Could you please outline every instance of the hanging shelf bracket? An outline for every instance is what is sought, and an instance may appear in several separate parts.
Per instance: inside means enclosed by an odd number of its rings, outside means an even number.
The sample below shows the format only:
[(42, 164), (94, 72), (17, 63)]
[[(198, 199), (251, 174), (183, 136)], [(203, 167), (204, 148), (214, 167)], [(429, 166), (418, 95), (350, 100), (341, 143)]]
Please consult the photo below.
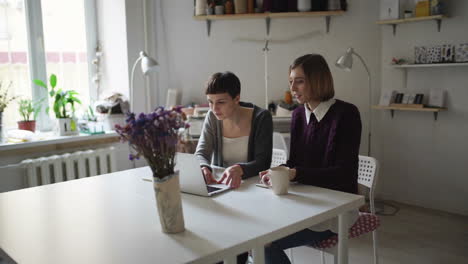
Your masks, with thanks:
[(433, 115), (434, 113), (434, 120), (437, 121), (438, 116), (438, 112), (434, 112)]
[(326, 29), (326, 33), (328, 34), (330, 29), (330, 24), (331, 16), (325, 16)]
[(270, 17), (266, 17), (265, 19), (266, 27), (266, 35), (269, 36), (270, 32), (271, 19)]
[(442, 20), (440, 19), (436, 19), (437, 27), (439, 33), (441, 30), (441, 26)]
[(397, 35), (396, 34), (396, 30), (397, 24), (392, 24), (393, 32), (393, 36)]
[(211, 25), (211, 20), (209, 19), (207, 19), (206, 22), (207, 36), (210, 37)]
[(394, 110), (390, 110), (391, 116), (392, 120), (394, 116)]

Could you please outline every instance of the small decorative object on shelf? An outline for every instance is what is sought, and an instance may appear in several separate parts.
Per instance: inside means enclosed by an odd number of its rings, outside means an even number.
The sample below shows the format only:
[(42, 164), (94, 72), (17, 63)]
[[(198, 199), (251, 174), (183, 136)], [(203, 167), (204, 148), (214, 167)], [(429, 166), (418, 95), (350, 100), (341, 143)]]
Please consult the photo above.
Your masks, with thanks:
[[(263, 0), (263, 11), (266, 12), (270, 12), (272, 8), (272, 1), (274, 0)], [(300, 1), (302, 0), (297, 0)]]
[(153, 173), (154, 190), (162, 231), (166, 233), (178, 233), (184, 231), (185, 229), (179, 182), (179, 175), (177, 171), (174, 171), (175, 163), (175, 158), (177, 145), (181, 138), (179, 131), (180, 128), (187, 128), (185, 121), (185, 117), (180, 108), (174, 108), (170, 110), (159, 107), (153, 112), (146, 114), (142, 113), (137, 118), (134, 113), (129, 113), (125, 126), (116, 125), (116, 131), (124, 142), (128, 142), (129, 144), (136, 153), (129, 156), (131, 160), (143, 156), (146, 160)]
[(440, 63), (441, 61), (441, 47), (440, 45), (436, 45), (428, 48), (427, 47), (426, 56), (427, 63)]
[(415, 8), (415, 17), (425, 17), (430, 15), (430, 1), (428, 0), (421, 0), (417, 2)]
[(386, 91), (382, 91), (379, 103), (379, 105), (384, 106), (389, 106), (395, 99), (397, 92), (394, 90), (384, 90)]
[(381, 0), (380, 3), (380, 19), (383, 20), (398, 19), (399, 17), (399, 1), (391, 0)]
[(416, 95), (414, 100), (414, 104), (421, 104), (421, 105), (423, 104), (424, 94), (419, 93), (417, 94)]
[(394, 65), (400, 65), (407, 64), (407, 60), (402, 58), (398, 59), (394, 57), (395, 58), (392, 58), (391, 64)]
[(202, 15), (206, 15), (207, 3), (207, 1), (205, 0), (196, 0), (195, 7), (195, 15), (198, 16)]
[(431, 15), (439, 15), (443, 14), (443, 4), (441, 0), (431, 0)]
[(393, 103), (397, 104), (401, 104), (403, 101), (404, 94), (402, 93), (397, 93), (395, 96), (395, 98), (393, 102)]
[(312, 0), (312, 8), (311, 6), (312, 11), (327, 11), (328, 6), (327, 1), (329, 0)]
[(309, 0), (298, 0), (297, 3), (297, 7), (298, 11), (303, 12), (307, 12), (311, 10), (312, 4), (311, 6), (311, 1)]
[(341, 10), (341, 5), (340, 0), (328, 0), (328, 6), (327, 10), (331, 11), (334, 10)]
[(208, 3), (206, 10), (206, 14), (209, 15), (213, 15), (214, 13), (215, 4), (214, 0), (210, 0)]
[(288, 6), (287, 11), (290, 12), (296, 12), (298, 11), (297, 8), (298, 3), (297, 5), (298, 0), (288, 0)]
[(432, 89), (430, 92), (428, 103), (428, 106), (433, 107), (440, 107), (440, 108), (444, 107), (445, 96), (445, 92), (444, 90), (436, 89)]
[(263, 0), (256, 0), (256, 6), (255, 11), (256, 13), (260, 13), (263, 12)]
[(234, 0), (234, 5), (235, 13), (238, 14), (242, 14), (247, 13), (247, 0)]
[(441, 45), (441, 62), (445, 63), (449, 63), (454, 62), (455, 58), (455, 46), (451, 44), (443, 44), (445, 45)]
[(455, 61), (458, 62), (468, 62), (468, 43), (462, 43), (456, 45), (455, 54)]
[(413, 17), (413, 12), (410, 10), (405, 10), (404, 13), (404, 18), (407, 19)]
[(426, 47), (422, 46), (417, 46), (413, 49), (415, 49), (415, 64), (423, 64), (427, 63), (426, 51)]
[(224, 6), (222, 5), (216, 5), (215, 8), (215, 15), (223, 15), (224, 13)]
[(247, 13), (255, 13), (255, 0), (247, 0)]
[(225, 7), (225, 14), (233, 14), (234, 12), (234, 8), (232, 0), (226, 0), (224, 7)]

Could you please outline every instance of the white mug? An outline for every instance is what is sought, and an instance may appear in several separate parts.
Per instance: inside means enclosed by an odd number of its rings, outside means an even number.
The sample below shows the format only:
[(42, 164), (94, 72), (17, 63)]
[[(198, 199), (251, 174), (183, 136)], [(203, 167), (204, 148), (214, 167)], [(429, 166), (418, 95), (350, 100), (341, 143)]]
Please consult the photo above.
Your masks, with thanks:
[(262, 182), (267, 185), (270, 186), (273, 191), (276, 195), (281, 195), (286, 194), (288, 193), (289, 181), (289, 168), (288, 168), (284, 166), (277, 166), (279, 167), (274, 167), (270, 169), (269, 168), (268, 174), (267, 174), (270, 180), (269, 183), (265, 183), (262, 177)]

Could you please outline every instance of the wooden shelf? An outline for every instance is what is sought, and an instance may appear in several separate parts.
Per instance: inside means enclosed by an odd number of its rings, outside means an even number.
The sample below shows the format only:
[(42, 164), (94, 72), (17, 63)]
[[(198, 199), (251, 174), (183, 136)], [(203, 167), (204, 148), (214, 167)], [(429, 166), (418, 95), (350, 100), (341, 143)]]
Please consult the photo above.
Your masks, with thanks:
[(290, 12), (272, 13), (268, 12), (264, 13), (258, 13), (236, 14), (214, 15), (210, 15), (194, 16), (193, 19), (201, 21), (206, 21), (207, 33), (210, 37), (211, 21), (216, 20), (233, 20), (256, 19), (265, 19), (266, 23), (266, 32), (269, 36), (270, 26), (270, 22), (272, 18), (279, 18), (318, 17), (325, 17), (326, 27), (326, 32), (329, 33), (329, 28), (331, 16), (344, 15), (345, 11), (340, 10), (336, 11), (326, 11), (304, 12)]
[(397, 68), (419, 68), (438, 67), (459, 67), (468, 66), (468, 63), (435, 63), (433, 64), (410, 64), (396, 65), (392, 65), (392, 67)]
[(434, 115), (434, 120), (437, 120), (438, 113), (442, 111), (446, 111), (447, 109), (448, 108), (430, 107), (424, 107), (420, 108), (414, 107), (401, 107), (389, 106), (373, 105), (372, 107), (373, 109), (384, 110), (390, 110), (392, 118), (393, 118), (395, 109), (397, 111), (413, 111), (428, 112), (432, 112)]
[(429, 21), (431, 20), (436, 21), (438, 30), (438, 32), (440, 32), (442, 19), (444, 19), (448, 18), (447, 16), (443, 15), (433, 15), (435, 16), (415, 17), (403, 19), (387, 20), (381, 20), (376, 22), (377, 24), (384, 25), (391, 25), (393, 28), (393, 34), (395, 37), (396, 31), (396, 26), (399, 24), (409, 23), (425, 21)]
[(194, 16), (194, 20), (228, 20), (251, 19), (260, 19), (269, 17), (272, 18), (276, 18), (299, 17), (319, 17), (332, 16), (341, 15), (345, 13), (345, 11), (329, 11), (307, 12), (292, 12), (270, 13), (271, 12), (263, 13), (259, 13), (237, 14), (213, 15)]
[(382, 20), (375, 22), (378, 24), (391, 24), (389, 25), (398, 24), (407, 23), (424, 21), (433, 20), (440, 20), (448, 17), (444, 16), (445, 15), (433, 15), (435, 16), (416, 17), (408, 18), (404, 19), (388, 20)]

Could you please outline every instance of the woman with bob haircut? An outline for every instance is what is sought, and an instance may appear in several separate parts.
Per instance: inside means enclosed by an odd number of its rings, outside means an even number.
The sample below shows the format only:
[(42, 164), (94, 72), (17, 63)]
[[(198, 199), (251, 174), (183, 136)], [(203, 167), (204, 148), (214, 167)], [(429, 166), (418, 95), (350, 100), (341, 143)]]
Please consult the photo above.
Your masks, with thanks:
[[(268, 169), (271, 163), (272, 151), (272, 135), (273, 131), (272, 116), (269, 112), (250, 103), (240, 102), (241, 84), (237, 76), (230, 71), (215, 73), (208, 79), (205, 92), (210, 108), (205, 118), (200, 138), (195, 153), (198, 157), (207, 183), (225, 182), (233, 188), (239, 188), (242, 179), (258, 175), (260, 171)], [(227, 168), (220, 180), (216, 181), (212, 174), (211, 164)]]
[[(285, 165), (289, 168), (289, 181), (357, 194), (358, 160), (361, 132), (361, 121), (358, 109), (352, 104), (334, 98), (334, 92), (333, 79), (326, 60), (319, 54), (308, 54), (295, 59), (289, 68), (289, 84), (291, 92), (298, 102), (303, 105), (295, 109), (292, 115), (291, 128), (291, 142), (289, 159)], [(273, 242), (265, 247), (265, 253), (266, 263), (291, 263), (284, 251), (286, 249), (306, 245), (315, 245), (326, 239), (336, 235), (338, 229), (336, 219), (308, 228)], [(358, 210), (349, 213), (349, 223), (354, 223), (358, 217)], [(268, 171), (262, 171), (260, 175), (264, 181), (269, 182)]]

